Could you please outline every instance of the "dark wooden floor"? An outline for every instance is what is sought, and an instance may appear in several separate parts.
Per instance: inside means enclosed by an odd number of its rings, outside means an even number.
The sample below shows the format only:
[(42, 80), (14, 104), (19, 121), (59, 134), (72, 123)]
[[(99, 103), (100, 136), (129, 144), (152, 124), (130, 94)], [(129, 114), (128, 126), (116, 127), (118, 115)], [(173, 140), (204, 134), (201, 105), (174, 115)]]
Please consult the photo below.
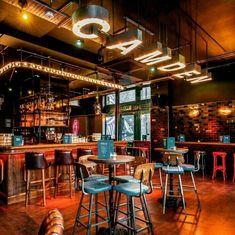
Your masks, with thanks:
[[(161, 197), (161, 192), (156, 188), (153, 193), (147, 197), (152, 219), (154, 223), (154, 234), (162, 235), (181, 234), (185, 235), (189, 234), (208, 235), (231, 235), (235, 234), (235, 184), (231, 183), (231, 181), (224, 183), (220, 177), (214, 181), (209, 178), (202, 179), (201, 176), (197, 176), (196, 180), (200, 196), (202, 207), (201, 213), (197, 211), (197, 206), (195, 198), (195, 194), (191, 192), (185, 193), (188, 214), (186, 218), (179, 208), (177, 211), (168, 208), (165, 215), (162, 214), (162, 206), (159, 200)], [(1, 203), (0, 206), (0, 235), (9, 235), (13, 234), (26, 235), (30, 235), (37, 234), (40, 225), (45, 215), (50, 209), (57, 208), (60, 210), (63, 215), (65, 222), (65, 235), (72, 233), (73, 224), (80, 196), (80, 192), (76, 192), (72, 199), (65, 195), (55, 198), (47, 199), (47, 206), (43, 208), (37, 200), (37, 206), (32, 202), (26, 209), (23, 202), (15, 205), (11, 205), (7, 207)], [(77, 234), (86, 234), (83, 228), (79, 227)], [(140, 234), (147, 234), (147, 232), (143, 232)], [(95, 234), (94, 229), (92, 234)]]

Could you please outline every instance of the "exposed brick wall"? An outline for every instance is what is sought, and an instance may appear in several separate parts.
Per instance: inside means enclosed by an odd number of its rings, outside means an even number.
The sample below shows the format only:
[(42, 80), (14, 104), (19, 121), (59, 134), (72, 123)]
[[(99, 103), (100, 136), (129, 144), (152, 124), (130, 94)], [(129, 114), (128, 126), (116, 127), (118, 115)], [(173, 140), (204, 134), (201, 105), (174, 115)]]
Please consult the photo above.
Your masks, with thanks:
[[(186, 141), (198, 141), (196, 140), (205, 141), (219, 141), (219, 135), (231, 135), (231, 141), (235, 143), (235, 100), (232, 101), (224, 102), (213, 102), (195, 105), (173, 106), (173, 118), (172, 122), (174, 129), (174, 135), (176, 136), (180, 134), (185, 134)], [(231, 115), (226, 116), (222, 116), (218, 111), (221, 106), (225, 106), (229, 107), (232, 111)], [(196, 117), (190, 117), (189, 113), (196, 105), (200, 114)]]
[(156, 107), (151, 110), (151, 133), (152, 147), (162, 147), (162, 139), (167, 136), (168, 132), (168, 113), (167, 108), (160, 108)]

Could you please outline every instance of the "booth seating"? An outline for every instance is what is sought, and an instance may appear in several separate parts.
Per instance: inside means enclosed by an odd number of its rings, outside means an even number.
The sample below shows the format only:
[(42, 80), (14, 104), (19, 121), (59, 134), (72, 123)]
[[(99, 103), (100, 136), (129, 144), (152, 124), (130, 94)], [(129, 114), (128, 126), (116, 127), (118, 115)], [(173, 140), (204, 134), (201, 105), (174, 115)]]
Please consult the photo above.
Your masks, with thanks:
[[(89, 180), (90, 175), (85, 165), (79, 163), (75, 163), (76, 167), (76, 175), (78, 179), (81, 179), (81, 187), (82, 193), (74, 225), (72, 235), (76, 234), (77, 228), (79, 223), (83, 227), (87, 230), (86, 234), (91, 234), (91, 229), (92, 227), (96, 227), (96, 235), (98, 231), (98, 226), (105, 223), (109, 223), (109, 228), (110, 226), (109, 210), (108, 199), (106, 193), (110, 190), (112, 189), (112, 185), (102, 182), (95, 180)], [(98, 199), (98, 194), (100, 193), (104, 193), (105, 203), (105, 204), (101, 203)], [(89, 208), (84, 202), (84, 196), (87, 196), (85, 195), (89, 196)], [(105, 218), (98, 213), (105, 210), (107, 214), (107, 217)], [(95, 212), (92, 211), (93, 207), (93, 202), (95, 205)], [(104, 206), (103, 210), (100, 207), (98, 211), (98, 205)], [(88, 214), (81, 213), (83, 208)], [(93, 224), (92, 216), (95, 215), (95, 221)], [(84, 220), (84, 218), (89, 218), (87, 223), (84, 223), (88, 219)], [(95, 199), (95, 204), (94, 201), (94, 197)]]
[(58, 194), (59, 179), (63, 177), (62, 176), (68, 175), (69, 179), (68, 178), (69, 184), (70, 199), (71, 197), (72, 199), (72, 173), (74, 164), (74, 160), (72, 155), (72, 151), (70, 150), (55, 150), (55, 157), (54, 161), (55, 167), (55, 186), (54, 197), (56, 197), (57, 192)]
[[(213, 174), (212, 179), (214, 180), (216, 176), (217, 172), (217, 171), (221, 171), (223, 175), (223, 180), (225, 181), (227, 176), (226, 171), (226, 159), (227, 153), (225, 152), (214, 152), (212, 153), (213, 155)], [(218, 161), (220, 159), (222, 160), (222, 164), (219, 164)]]
[(49, 211), (45, 217), (41, 225), (39, 230), (38, 235), (63, 235), (64, 227), (64, 222), (62, 214), (60, 213), (58, 209), (53, 209)]
[[(133, 179), (130, 181), (125, 183), (121, 183), (113, 187), (116, 192), (115, 208), (115, 231), (118, 224), (127, 228), (131, 234), (136, 234), (143, 231), (143, 230), (147, 230), (154, 234), (152, 221), (151, 220), (151, 216), (149, 212), (146, 198), (146, 194), (152, 193), (153, 187), (152, 183), (152, 179), (154, 172), (154, 163), (147, 163), (137, 166), (135, 171)], [(123, 193), (127, 198), (127, 203), (121, 204), (121, 196)], [(141, 206), (139, 209), (135, 205), (135, 198), (139, 198)], [(137, 216), (136, 212), (140, 213), (138, 212), (143, 211), (143, 217)], [(126, 212), (119, 208), (126, 205)], [(141, 221), (142, 225), (140, 227), (137, 225), (137, 221)], [(120, 214), (124, 214), (126, 218), (119, 218)]]
[[(26, 152), (25, 154), (25, 158), (26, 178), (26, 187), (25, 202), (25, 206), (27, 206), (29, 201), (30, 191), (31, 191), (33, 186), (41, 186), (42, 188), (36, 190), (38, 191), (42, 191), (43, 193), (43, 206), (47, 205), (46, 204), (46, 188), (50, 188), (45, 186), (47, 181), (48, 181), (50, 186), (51, 182), (51, 164), (47, 162), (47, 161), (43, 153), (31, 152)], [(31, 177), (35, 176), (38, 171), (42, 172), (41, 173), (41, 177), (40, 179)], [(49, 177), (45, 178), (45, 169), (49, 169)]]

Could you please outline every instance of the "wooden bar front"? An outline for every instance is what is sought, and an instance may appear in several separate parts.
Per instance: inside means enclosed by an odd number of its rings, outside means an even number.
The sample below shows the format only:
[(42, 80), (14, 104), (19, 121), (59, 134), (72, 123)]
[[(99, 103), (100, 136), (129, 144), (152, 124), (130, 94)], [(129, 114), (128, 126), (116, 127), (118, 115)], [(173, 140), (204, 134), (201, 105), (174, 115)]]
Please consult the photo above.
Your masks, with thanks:
[(205, 171), (206, 169), (207, 176), (211, 176), (213, 171), (213, 161), (212, 152), (219, 151), (226, 152), (227, 154), (226, 161), (227, 175), (229, 180), (233, 179), (232, 178), (234, 169), (233, 168), (233, 153), (235, 153), (235, 143), (231, 143), (211, 142), (193, 142), (187, 141), (189, 142), (176, 142), (176, 146), (179, 147), (188, 147), (189, 149), (189, 158), (192, 164), (192, 162), (194, 151), (200, 150), (201, 151), (206, 151), (206, 159), (205, 157), (206, 162), (206, 166)]
[[(6, 146), (0, 147), (0, 159), (2, 159), (4, 163), (4, 175), (2, 183), (0, 185), (0, 197), (7, 205), (10, 204), (19, 202), (24, 200), (26, 183), (24, 179), (24, 172), (25, 152), (43, 152), (47, 160), (53, 162), (54, 158), (54, 149), (61, 149), (72, 150), (75, 160), (76, 158), (77, 148), (97, 148), (97, 142), (86, 142), (88, 143), (68, 144), (48, 144), (28, 145), (16, 147)], [(114, 141), (115, 146), (127, 146), (127, 141)], [(52, 165), (52, 177), (54, 177), (54, 168)]]

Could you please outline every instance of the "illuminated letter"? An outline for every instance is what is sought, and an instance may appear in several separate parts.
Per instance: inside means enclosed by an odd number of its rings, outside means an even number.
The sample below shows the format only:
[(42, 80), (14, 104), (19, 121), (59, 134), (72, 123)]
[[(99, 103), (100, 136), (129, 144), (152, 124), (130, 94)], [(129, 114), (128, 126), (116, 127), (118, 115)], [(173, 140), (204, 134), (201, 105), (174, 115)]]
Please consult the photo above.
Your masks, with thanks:
[(181, 72), (183, 73), (174, 74), (173, 77), (180, 78), (184, 78), (184, 76), (190, 77), (194, 75), (198, 75), (201, 73), (195, 70), (191, 70), (193, 71)]
[(158, 69), (162, 71), (169, 72), (185, 68), (185, 64), (181, 62), (178, 62), (170, 64), (163, 66), (159, 67)]
[(112, 36), (108, 37), (107, 39), (106, 48), (111, 49), (117, 49), (121, 50), (121, 54), (125, 55), (126, 54), (133, 50), (135, 48), (142, 43), (142, 31), (138, 29), (133, 29), (135, 30), (126, 31), (122, 33)]
[(140, 61), (142, 63), (146, 63), (147, 65), (151, 65), (162, 62), (163, 61), (164, 61), (168, 60), (172, 58), (171, 56), (171, 52), (169, 48), (167, 48), (167, 55), (164, 55), (160, 57), (157, 56), (162, 55), (162, 52), (158, 49), (148, 54), (143, 55), (134, 59), (137, 61)]
[(93, 33), (88, 34), (81, 32), (83, 27), (84, 27), (90, 24), (99, 25), (101, 26), (101, 28), (100, 30), (104, 32), (108, 32), (110, 28), (110, 26), (108, 22), (104, 20), (96, 18), (89, 18), (77, 22), (73, 24), (73, 28), (72, 29), (73, 33), (82, 38), (86, 38), (91, 39), (96, 38), (99, 36)]
[(185, 70), (185, 71), (181, 73), (174, 74), (173, 77), (180, 78), (188, 77), (192, 77), (193, 75), (197, 75), (201, 74), (201, 66), (200, 66), (196, 64), (192, 65), (191, 65), (186, 69)]
[(208, 75), (198, 76), (200, 77), (195, 77), (187, 79), (185, 80), (188, 81), (193, 84), (203, 82), (212, 80), (210, 72)]
[(112, 49), (117, 49), (121, 50), (121, 54), (125, 55), (131, 51), (143, 42), (139, 40), (132, 40), (134, 41), (125, 42), (110, 46), (109, 46), (105, 48)]

